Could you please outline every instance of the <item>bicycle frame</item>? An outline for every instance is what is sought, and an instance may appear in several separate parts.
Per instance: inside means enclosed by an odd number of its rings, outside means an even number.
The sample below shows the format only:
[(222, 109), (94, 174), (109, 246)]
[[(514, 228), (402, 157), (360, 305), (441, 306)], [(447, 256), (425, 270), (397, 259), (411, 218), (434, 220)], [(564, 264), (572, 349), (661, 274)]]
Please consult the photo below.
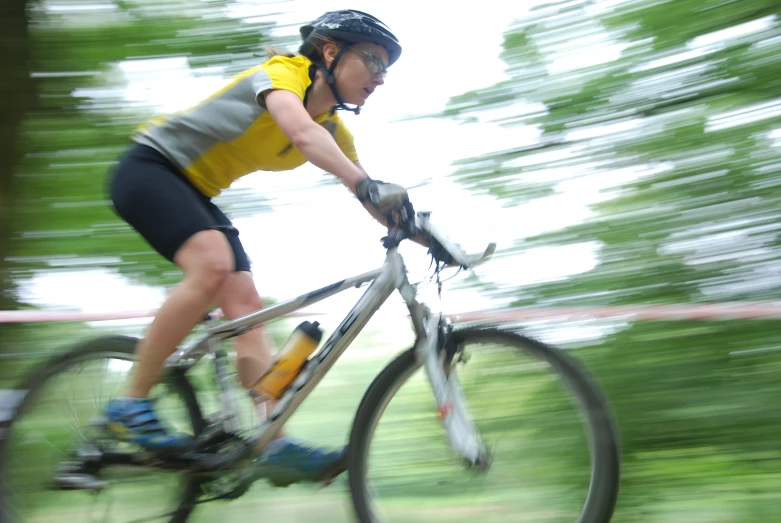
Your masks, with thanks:
[[(444, 424), (447, 430), (452, 449), (473, 466), (485, 456), (485, 450), (476, 437), (477, 432), (456, 379), (447, 379), (439, 357), (441, 315), (431, 313), (425, 305), (417, 301), (415, 288), (408, 281), (403, 260), (395, 246), (388, 249), (385, 261), (380, 268), (332, 284), (311, 292), (230, 321), (208, 327), (206, 335), (192, 345), (174, 353), (166, 362), (167, 367), (181, 365), (189, 361), (191, 366), (207, 353), (219, 354), (221, 340), (237, 336), (270, 321), (313, 304), (347, 289), (371, 282), (370, 286), (318, 351), (314, 354), (265, 420), (258, 424), (250, 442), (254, 454), (259, 454), (311, 392), (394, 290), (398, 290), (407, 305), (416, 337), (415, 348), (418, 360), (425, 367)], [(223, 412), (229, 423), (236, 418), (236, 409), (227, 387), (218, 383)], [(225, 374), (217, 363), (218, 382)]]

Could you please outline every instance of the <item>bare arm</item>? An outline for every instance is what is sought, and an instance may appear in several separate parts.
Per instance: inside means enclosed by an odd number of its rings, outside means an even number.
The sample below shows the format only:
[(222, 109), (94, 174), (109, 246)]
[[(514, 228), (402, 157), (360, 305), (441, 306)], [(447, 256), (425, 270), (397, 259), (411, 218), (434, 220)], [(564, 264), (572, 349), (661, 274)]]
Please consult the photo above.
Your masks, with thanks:
[(266, 106), (277, 124), (292, 143), (304, 156), (309, 162), (341, 179), (354, 194), (356, 184), (366, 177), (365, 173), (348, 158), (341, 150), (329, 132), (313, 120), (304, 107), (300, 99), (295, 93), (285, 90), (273, 90), (264, 95)]
[[(329, 132), (314, 121), (304, 107), (299, 97), (293, 92), (281, 89), (268, 91), (265, 95), (265, 105), (277, 124), (292, 143), (312, 164), (336, 176), (357, 196), (356, 185), (368, 177), (359, 162), (352, 162), (341, 150)], [(363, 206), (378, 222), (387, 227), (387, 221), (371, 205), (364, 202)], [(417, 238), (412, 240), (425, 246), (429, 245), (424, 240)]]

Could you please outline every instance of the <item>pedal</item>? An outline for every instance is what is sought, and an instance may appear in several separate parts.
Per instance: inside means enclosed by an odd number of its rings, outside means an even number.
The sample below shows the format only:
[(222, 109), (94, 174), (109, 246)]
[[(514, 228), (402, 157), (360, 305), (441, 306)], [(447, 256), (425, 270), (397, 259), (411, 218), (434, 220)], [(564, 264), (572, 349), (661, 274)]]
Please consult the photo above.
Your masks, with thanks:
[(332, 467), (332, 469), (326, 472), (322, 478), (319, 481), (320, 488), (324, 488), (332, 484), (336, 479), (336, 478), (347, 470), (346, 461), (346, 454), (345, 457)]
[(62, 490), (75, 490), (102, 491), (108, 486), (108, 482), (99, 479), (95, 476), (84, 472), (81, 463), (77, 462), (63, 462), (58, 467), (54, 480), (56, 487)]
[(331, 477), (327, 477), (322, 479), (319, 484), (319, 488), (321, 489), (325, 488), (329, 486), (335, 481), (337, 476), (333, 476)]
[(104, 480), (100, 480), (94, 476), (87, 474), (77, 473), (75, 474), (60, 475), (55, 478), (55, 481), (58, 487), (63, 490), (73, 490), (92, 491), (99, 492), (108, 487), (108, 483)]
[(92, 444), (87, 444), (80, 447), (77, 451), (77, 456), (81, 461), (81, 463), (99, 463), (103, 455), (102, 451), (96, 446)]
[(345, 471), (345, 469), (341, 467), (335, 468), (327, 472), (319, 481), (320, 488), (324, 488), (332, 484), (336, 479), (339, 475)]

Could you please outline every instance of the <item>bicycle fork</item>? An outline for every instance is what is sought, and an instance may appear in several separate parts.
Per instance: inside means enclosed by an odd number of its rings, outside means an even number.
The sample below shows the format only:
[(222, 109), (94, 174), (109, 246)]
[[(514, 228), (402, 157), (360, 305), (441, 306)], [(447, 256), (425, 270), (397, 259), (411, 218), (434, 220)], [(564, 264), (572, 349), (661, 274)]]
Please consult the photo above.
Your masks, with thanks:
[(446, 373), (439, 348), (441, 340), (440, 335), (441, 315), (433, 314), (425, 320), (425, 335), (419, 337), (416, 343), (416, 354), (421, 358), (437, 403), (439, 416), (446, 430), (452, 451), (464, 460), (469, 467), (486, 471), (490, 466), (490, 456), (488, 450), (482, 441), (469, 411), (462, 387), (455, 372)]

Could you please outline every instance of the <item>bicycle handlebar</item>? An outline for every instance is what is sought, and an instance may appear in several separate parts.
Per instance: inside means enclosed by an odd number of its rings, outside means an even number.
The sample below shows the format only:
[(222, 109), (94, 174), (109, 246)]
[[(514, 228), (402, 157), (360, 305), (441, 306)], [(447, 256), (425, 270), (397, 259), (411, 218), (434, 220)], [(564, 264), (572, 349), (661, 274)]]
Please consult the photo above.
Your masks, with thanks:
[(421, 238), (429, 244), (429, 251), (437, 261), (444, 261), (446, 266), (459, 266), (465, 269), (472, 268), (485, 262), (492, 256), (495, 251), (496, 246), (495, 242), (490, 243), (482, 253), (474, 254), (468, 254), (458, 245), (450, 239), (430, 221), (430, 212), (417, 212), (414, 218), (414, 223), (409, 221), (405, 224), (397, 224), (388, 228), (388, 236), (386, 240), (386, 247), (397, 245), (403, 240)]

